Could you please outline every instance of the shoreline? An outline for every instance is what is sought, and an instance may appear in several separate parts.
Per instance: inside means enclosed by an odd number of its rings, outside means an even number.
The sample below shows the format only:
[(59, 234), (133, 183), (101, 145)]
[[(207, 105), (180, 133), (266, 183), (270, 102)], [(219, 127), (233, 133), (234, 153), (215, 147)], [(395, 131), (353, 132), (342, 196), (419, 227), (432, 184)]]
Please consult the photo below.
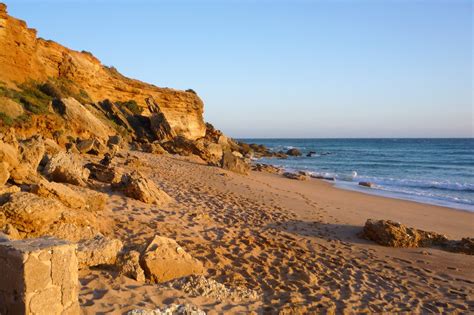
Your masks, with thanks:
[[(334, 186), (334, 187), (342, 190), (358, 192), (364, 194), (400, 200), (409, 201), (421, 204), (443, 207), (459, 211), (464, 211), (474, 213), (474, 205), (453, 202), (449, 201), (437, 200), (431, 199), (427, 197), (417, 197), (399, 192), (359, 186), (358, 180), (353, 182), (335, 179), (333, 180), (328, 180), (310, 177), (310, 179), (318, 179), (326, 182)], [(279, 168), (285, 172), (295, 173), (302, 171), (311, 174), (315, 172), (302, 169), (287, 168), (266, 162), (260, 162), (261, 158), (252, 161), (253, 166), (258, 163), (270, 165)]]

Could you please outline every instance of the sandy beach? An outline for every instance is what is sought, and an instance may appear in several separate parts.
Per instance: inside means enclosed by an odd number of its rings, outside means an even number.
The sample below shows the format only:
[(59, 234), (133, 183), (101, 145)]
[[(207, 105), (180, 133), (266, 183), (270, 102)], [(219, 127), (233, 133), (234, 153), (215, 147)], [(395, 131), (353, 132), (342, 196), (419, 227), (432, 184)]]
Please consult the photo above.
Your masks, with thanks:
[[(469, 212), (348, 191), (335, 188), (329, 183), (320, 180), (296, 181), (277, 175), (253, 171), (247, 177), (214, 167), (193, 158), (132, 152), (139, 158), (141, 166), (136, 167), (176, 200), (165, 207), (150, 206), (111, 191), (106, 210), (117, 223), (112, 234), (124, 242), (125, 248), (142, 250), (151, 238), (157, 234), (175, 239), (188, 252), (203, 263), (206, 270), (205, 277), (216, 281), (237, 292), (254, 292), (256, 295), (215, 296), (211, 294), (197, 294), (173, 284), (142, 284), (117, 274), (114, 269), (95, 268), (80, 271), (81, 287), (79, 301), (85, 314), (107, 313), (120, 314), (133, 309), (152, 309), (164, 304), (177, 303), (192, 303), (210, 314), (264, 313), (301, 314), (305, 313), (436, 312), (474, 312), (474, 256), (447, 252), (437, 248), (387, 248), (357, 237), (367, 219), (388, 219), (400, 222), (408, 226), (446, 234), (451, 239), (472, 236), (474, 228), (474, 214)], [(126, 168), (123, 158), (115, 158), (115, 165)]]

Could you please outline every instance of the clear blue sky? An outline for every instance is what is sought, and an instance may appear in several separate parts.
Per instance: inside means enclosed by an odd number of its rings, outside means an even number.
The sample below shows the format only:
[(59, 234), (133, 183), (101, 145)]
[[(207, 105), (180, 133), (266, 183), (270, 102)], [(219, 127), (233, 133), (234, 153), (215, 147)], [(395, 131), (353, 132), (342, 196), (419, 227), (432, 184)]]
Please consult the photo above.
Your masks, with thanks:
[(10, 14), (25, 20), (39, 31), (39, 36), (56, 41), (74, 49), (91, 51), (106, 65), (112, 65), (125, 75), (162, 86), (184, 89), (194, 88), (205, 102), (205, 119), (233, 137), (473, 137), (473, 5), (471, 0), (381, 1), (248, 1), (131, 1), (6, 0)]

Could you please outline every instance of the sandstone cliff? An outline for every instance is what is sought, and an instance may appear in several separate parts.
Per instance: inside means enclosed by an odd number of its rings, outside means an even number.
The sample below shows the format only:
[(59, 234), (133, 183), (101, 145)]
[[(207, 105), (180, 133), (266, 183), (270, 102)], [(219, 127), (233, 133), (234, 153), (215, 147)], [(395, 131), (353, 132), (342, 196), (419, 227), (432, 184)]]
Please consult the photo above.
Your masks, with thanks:
[(142, 115), (150, 117), (150, 102), (155, 112), (162, 114), (175, 134), (193, 140), (204, 137), (206, 129), (203, 119), (203, 101), (192, 91), (186, 92), (166, 88), (162, 88), (125, 77), (114, 69), (102, 65), (98, 59), (88, 52), (80, 52), (74, 51), (52, 41), (42, 39), (37, 37), (36, 30), (28, 28), (25, 22), (7, 15), (6, 4), (0, 3), (0, 83), (13, 88), (30, 81), (43, 82), (54, 80), (66, 82), (74, 89), (88, 96), (90, 102), (96, 103), (107, 99), (112, 102), (125, 102), (133, 100), (143, 109)]

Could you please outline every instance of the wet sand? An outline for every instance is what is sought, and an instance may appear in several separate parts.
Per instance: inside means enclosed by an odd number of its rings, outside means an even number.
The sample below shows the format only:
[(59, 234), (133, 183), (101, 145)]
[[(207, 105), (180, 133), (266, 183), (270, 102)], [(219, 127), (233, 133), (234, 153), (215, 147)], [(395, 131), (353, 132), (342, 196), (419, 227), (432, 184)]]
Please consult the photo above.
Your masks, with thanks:
[(404, 249), (384, 247), (357, 237), (367, 219), (391, 219), (412, 227), (443, 233), (453, 239), (474, 236), (474, 213), (343, 190), (319, 180), (297, 181), (266, 173), (252, 172), (246, 177), (214, 167), (210, 167), (192, 158), (154, 155), (134, 152), (143, 164), (139, 169), (176, 200), (165, 207), (151, 206), (109, 191), (108, 212), (118, 222), (113, 233), (125, 243), (126, 248), (143, 249), (155, 233), (176, 239), (183, 248), (205, 264), (207, 270), (206, 277), (222, 283), (229, 287), (244, 287), (258, 292), (259, 298), (236, 300), (197, 296), (164, 285), (142, 284), (124, 277), (118, 277), (113, 269), (82, 270), (80, 274), (81, 282), (80, 302), (84, 313), (109, 312), (119, 314), (138, 308), (151, 309), (172, 303), (193, 303), (210, 314), (225, 313), (272, 313), (301, 314), (319, 312), (474, 312), (474, 256), (452, 253), (432, 248), (418, 248)]

